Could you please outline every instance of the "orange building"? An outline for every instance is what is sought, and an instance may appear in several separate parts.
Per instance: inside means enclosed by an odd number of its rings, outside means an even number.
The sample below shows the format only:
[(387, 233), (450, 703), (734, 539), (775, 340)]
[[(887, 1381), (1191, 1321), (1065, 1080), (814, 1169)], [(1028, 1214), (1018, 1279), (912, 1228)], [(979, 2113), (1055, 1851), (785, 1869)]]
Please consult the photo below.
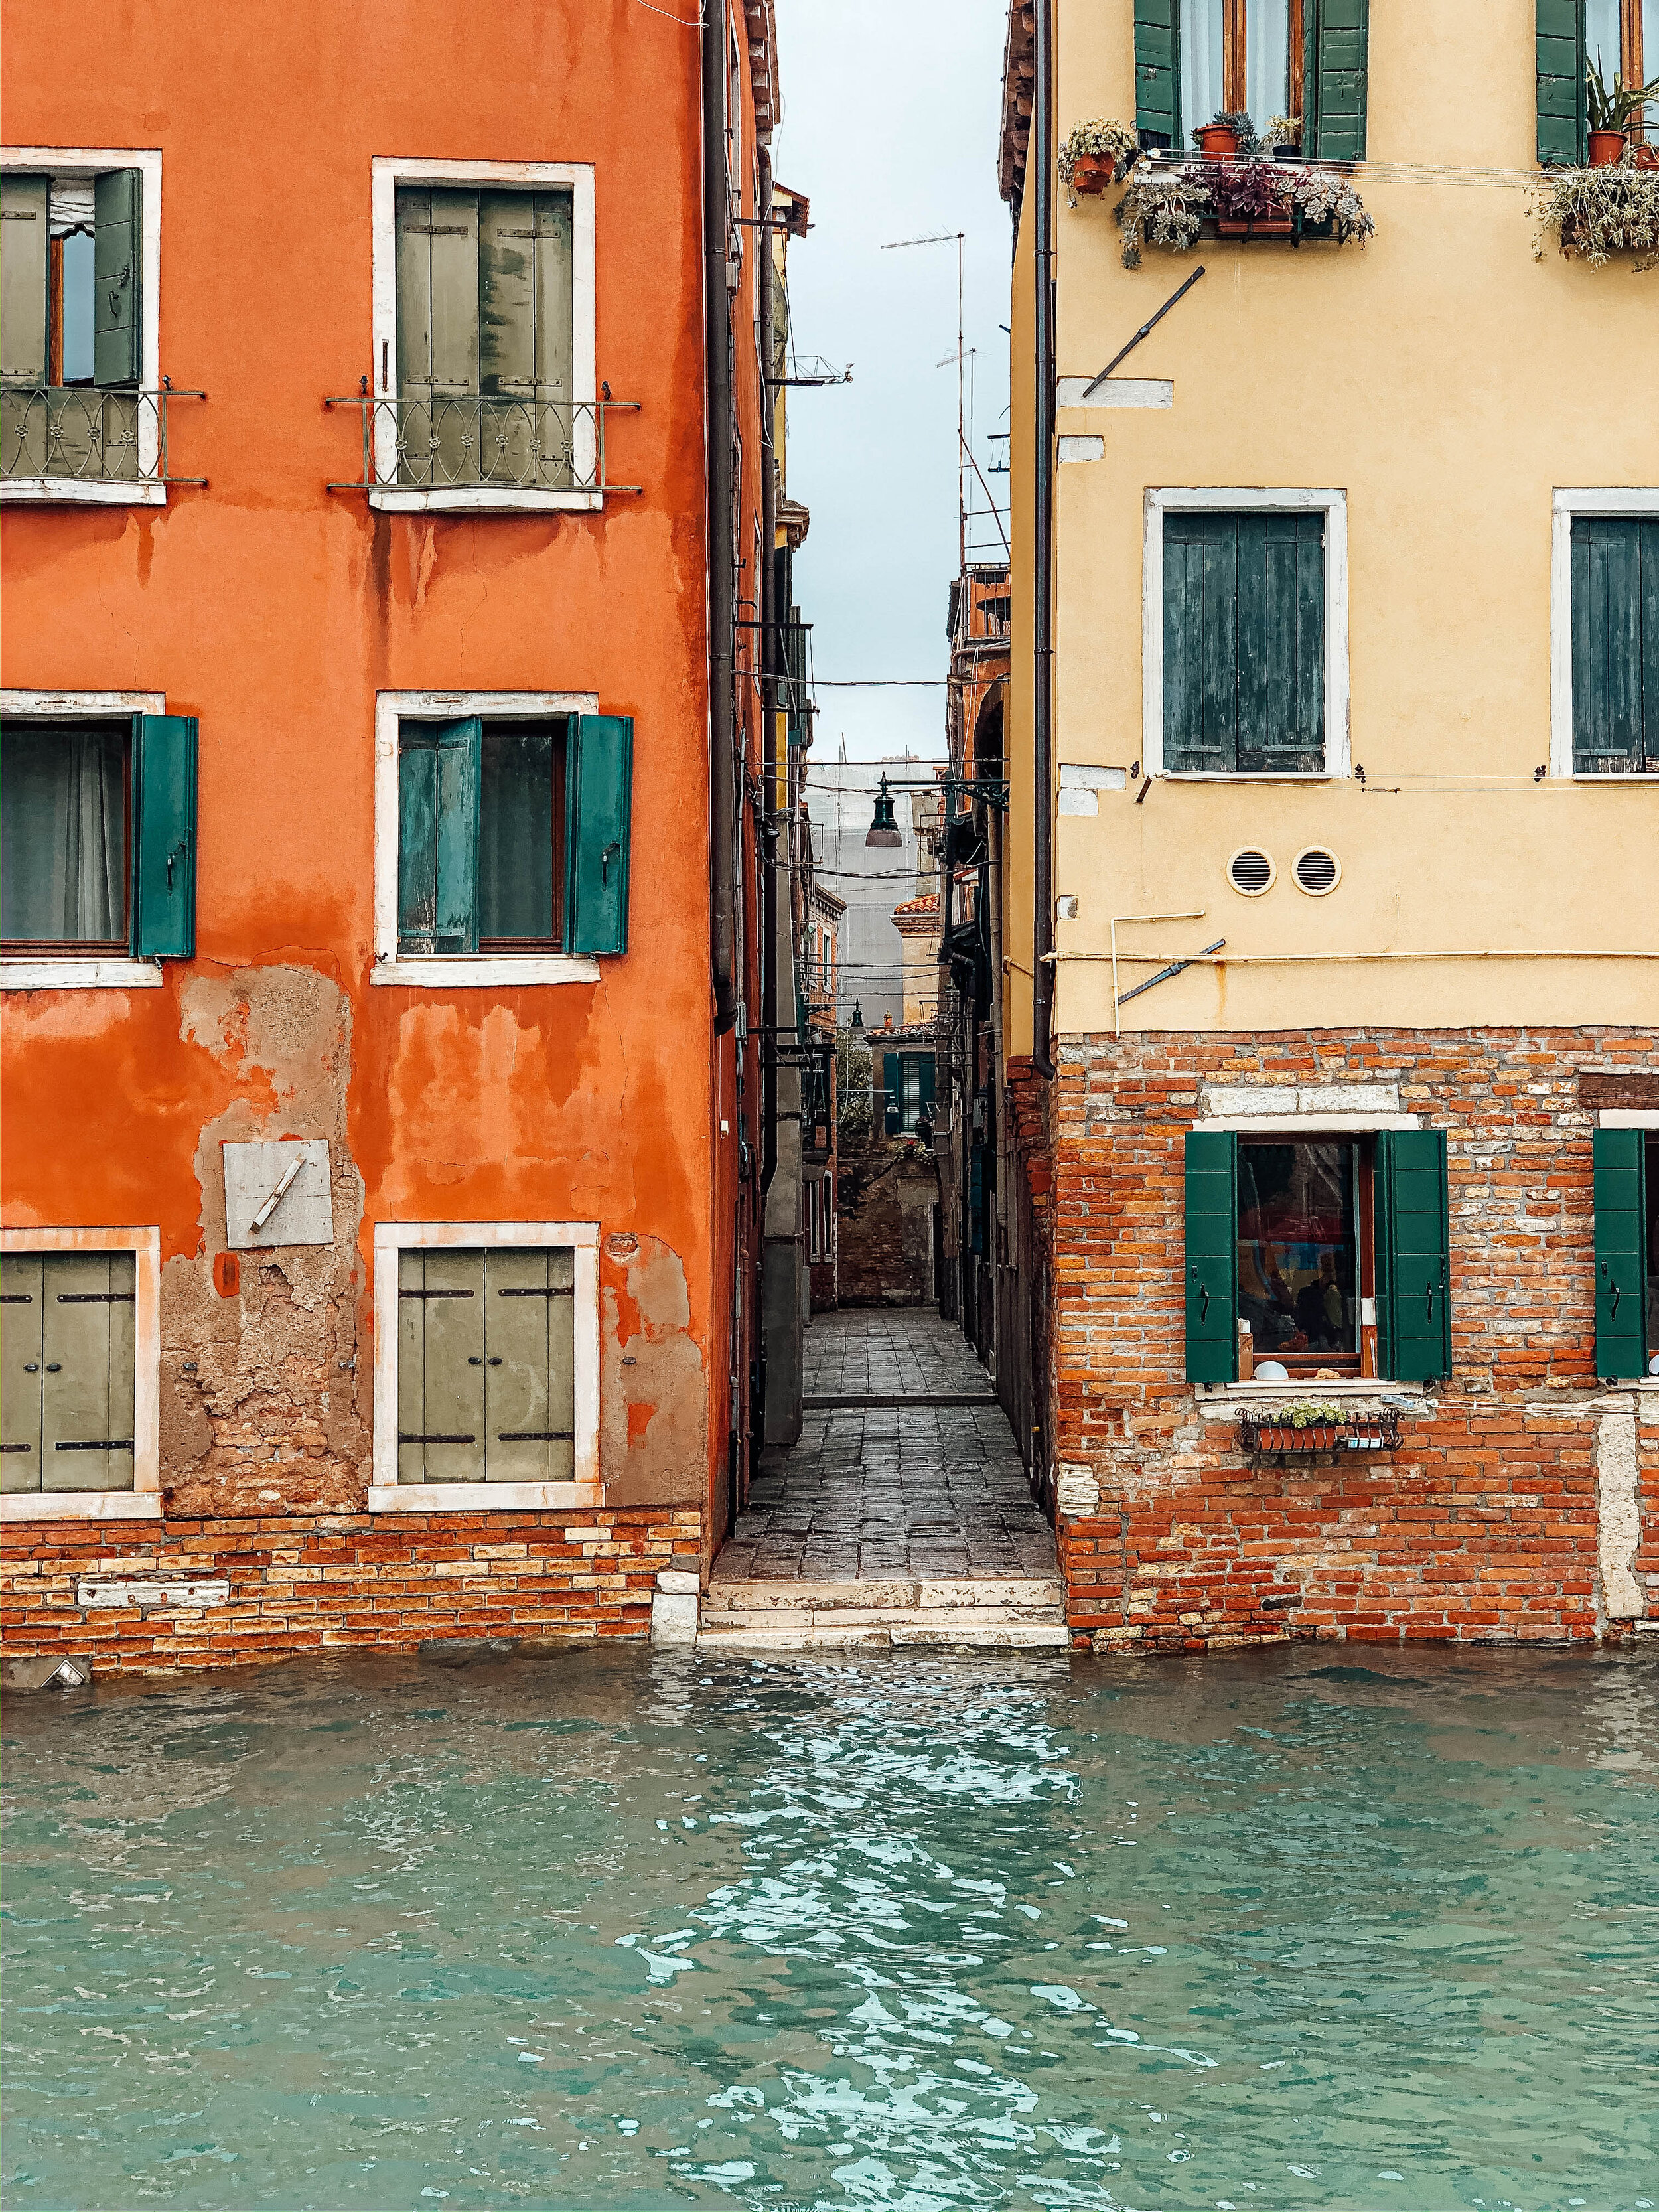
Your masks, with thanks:
[(60, 22), (40, 8), (6, 6), (0, 497), (4, 505), (0, 836), (4, 1140), (1, 1527), (8, 1645), (143, 1668), (269, 1658), (313, 1645), (632, 1633), (673, 1632), (745, 1486), (759, 1297), (757, 873), (762, 624), (776, 619), (763, 532), (769, 456), (758, 331), (777, 64), (770, 0), (733, 0), (700, 26), (626, 0), (239, 9), (204, 33), (200, 8), (162, 1), (109, 19), (64, 69)]

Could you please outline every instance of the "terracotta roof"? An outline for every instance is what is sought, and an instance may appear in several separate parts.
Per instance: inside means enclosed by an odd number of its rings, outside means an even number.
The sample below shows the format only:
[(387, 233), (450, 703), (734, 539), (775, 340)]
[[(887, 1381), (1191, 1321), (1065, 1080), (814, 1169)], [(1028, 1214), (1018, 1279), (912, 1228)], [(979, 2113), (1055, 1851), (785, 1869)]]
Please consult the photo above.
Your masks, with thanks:
[(1023, 193), (1032, 103), (1035, 12), (1030, 0), (1012, 0), (1005, 56), (1002, 108), (998, 165), (999, 185), (1002, 198), (1018, 212)]
[(774, 0), (744, 0), (744, 10), (757, 135), (763, 144), (769, 144), (777, 116), (777, 46)]
[(939, 895), (931, 893), (921, 896), (898, 904), (893, 910), (895, 915), (922, 914), (936, 911), (939, 906)]

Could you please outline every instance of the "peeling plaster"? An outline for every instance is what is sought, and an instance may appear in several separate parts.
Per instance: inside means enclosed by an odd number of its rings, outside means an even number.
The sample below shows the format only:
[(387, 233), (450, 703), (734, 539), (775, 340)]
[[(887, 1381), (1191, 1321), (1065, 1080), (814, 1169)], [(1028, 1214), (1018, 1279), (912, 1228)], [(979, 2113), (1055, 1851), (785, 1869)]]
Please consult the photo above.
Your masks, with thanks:
[(602, 1264), (600, 1460), (607, 1504), (699, 1504), (704, 1495), (708, 1399), (702, 1352), (690, 1332), (690, 1304), (684, 1266), (678, 1255), (659, 1239), (643, 1233), (624, 1267), (606, 1255)]
[(1603, 1413), (1598, 1420), (1595, 1458), (1598, 1516), (1598, 1558), (1603, 1613), (1609, 1620), (1629, 1620), (1644, 1618), (1646, 1607), (1634, 1568), (1641, 1536), (1636, 1420), (1633, 1408), (1627, 1412)]

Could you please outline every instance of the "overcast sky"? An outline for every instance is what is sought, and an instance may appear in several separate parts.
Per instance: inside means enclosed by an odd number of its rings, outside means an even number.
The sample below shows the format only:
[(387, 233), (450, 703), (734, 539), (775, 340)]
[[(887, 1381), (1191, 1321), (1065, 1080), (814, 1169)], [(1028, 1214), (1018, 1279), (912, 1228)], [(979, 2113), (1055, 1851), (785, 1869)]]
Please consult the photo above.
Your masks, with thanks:
[[(820, 708), (813, 766), (827, 766), (844, 733), (849, 755), (943, 751), (944, 688), (838, 690), (823, 679), (944, 678), (948, 587), (957, 570), (957, 258), (954, 243), (882, 252), (884, 243), (937, 232), (965, 233), (965, 346), (975, 350), (974, 451), (1000, 505), (1006, 507), (1007, 477), (988, 473), (1005, 452), (988, 434), (1006, 426), (1010, 220), (996, 189), (995, 166), (1006, 6), (1003, 0), (776, 0), (784, 115), (772, 149), (777, 179), (810, 196), (812, 231), (789, 248), (789, 283), (796, 352), (854, 367), (853, 384), (789, 392), (789, 490), (811, 508), (811, 532), (796, 562), (796, 595), (811, 633)], [(994, 523), (975, 525), (989, 557), (1001, 552)]]

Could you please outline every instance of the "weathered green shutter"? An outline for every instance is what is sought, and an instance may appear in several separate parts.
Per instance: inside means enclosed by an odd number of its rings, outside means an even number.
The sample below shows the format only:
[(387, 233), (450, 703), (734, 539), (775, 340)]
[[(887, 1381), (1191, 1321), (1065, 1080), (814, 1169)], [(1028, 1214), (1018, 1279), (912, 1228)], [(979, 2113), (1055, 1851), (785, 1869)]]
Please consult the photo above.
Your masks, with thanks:
[(400, 414), (400, 481), (434, 486), (479, 481), (480, 279), (477, 191), (404, 189), (396, 194), (398, 392), (405, 404)]
[(1645, 1325), (1647, 1285), (1645, 1158), (1646, 1133), (1639, 1129), (1598, 1129), (1593, 1134), (1593, 1186), (1595, 1268), (1595, 1364), (1597, 1376), (1607, 1379), (1628, 1379), (1645, 1376), (1649, 1354)]
[(39, 1492), (43, 1486), (41, 1456), (43, 1398), (42, 1361), (44, 1255), (39, 1253), (0, 1253), (0, 1492)]
[(42, 1488), (47, 1492), (131, 1490), (135, 1474), (135, 1264), (131, 1254), (90, 1251), (46, 1255), (43, 1280), (41, 1451)]
[(1186, 1376), (1190, 1382), (1225, 1382), (1237, 1378), (1237, 1138), (1232, 1133), (1188, 1130), (1185, 1143)]
[(1171, 771), (1229, 771), (1237, 766), (1237, 516), (1208, 513), (1166, 512), (1164, 518), (1164, 644), (1163, 659), (1164, 767)]
[(540, 483), (548, 488), (563, 488), (572, 484), (578, 427), (574, 410), (574, 204), (571, 193), (538, 194), (534, 198), (535, 307), (533, 372)]
[(1536, 99), (1537, 155), (1540, 163), (1578, 164), (1585, 159), (1587, 120), (1584, 0), (1536, 0)]
[(1175, 512), (1164, 518), (1164, 720), (1165, 769), (1191, 772), (1318, 772), (1324, 767), (1324, 518), (1319, 512)]
[(480, 718), (470, 717), (443, 724), (405, 726), (402, 734), (399, 764), (399, 950), (416, 953), (468, 954), (477, 951), (477, 869), (483, 728)]
[(488, 402), (480, 413), (480, 471), (484, 479), (517, 484), (536, 481), (531, 450), (534, 422), (535, 285), (534, 200), (528, 193), (482, 191), (478, 202), (478, 388)]
[(194, 717), (143, 715), (134, 717), (131, 819), (131, 945), (134, 957), (146, 958), (190, 958), (195, 949), (198, 750), (198, 725)]
[(1154, 142), (1177, 148), (1181, 143), (1181, 98), (1179, 55), (1179, 0), (1135, 0), (1133, 21), (1137, 130)]
[(428, 1249), (400, 1252), (398, 1401), (398, 1477), (400, 1483), (481, 1481), (485, 1479), (485, 1255), (478, 1249)]
[(1368, 0), (1304, 0), (1304, 152), (1311, 157), (1340, 160), (1364, 160), (1366, 149), (1368, 45)]
[(1578, 773), (1636, 771), (1659, 764), (1659, 522), (1639, 518), (1579, 516), (1572, 521), (1571, 554), (1574, 769)]
[(46, 383), (50, 179), (45, 175), (9, 173), (0, 179), (0, 381), (9, 386), (39, 387)]
[(1376, 1156), (1376, 1285), (1380, 1364), (1385, 1377), (1403, 1382), (1444, 1378), (1450, 1375), (1449, 1243), (1446, 1134), (1437, 1129), (1379, 1132)]
[(101, 173), (94, 179), (94, 384), (98, 387), (137, 384), (142, 374), (140, 333), (141, 191), (141, 173), (136, 170), (118, 170)]
[(568, 951), (591, 954), (622, 953), (627, 949), (631, 801), (632, 717), (583, 714), (571, 719), (567, 757), (566, 936)]

